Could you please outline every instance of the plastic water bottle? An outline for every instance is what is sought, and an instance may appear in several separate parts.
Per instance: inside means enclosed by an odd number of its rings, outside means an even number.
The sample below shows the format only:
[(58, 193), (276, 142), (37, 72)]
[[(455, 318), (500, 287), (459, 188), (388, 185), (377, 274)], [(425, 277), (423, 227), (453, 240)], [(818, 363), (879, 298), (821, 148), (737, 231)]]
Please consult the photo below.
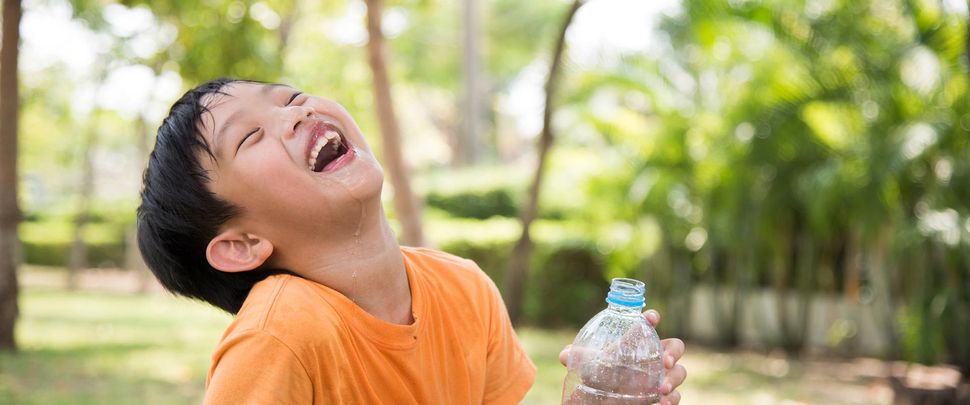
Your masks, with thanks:
[(644, 283), (634, 279), (616, 278), (612, 280), (610, 292), (606, 300), (608, 307), (594, 317), (581, 329), (574, 342), (567, 360), (568, 371), (564, 386), (562, 403), (570, 405), (591, 405), (595, 404), (638, 405), (660, 403), (660, 388), (665, 373), (662, 363), (662, 346), (657, 333), (641, 313), (644, 306)]

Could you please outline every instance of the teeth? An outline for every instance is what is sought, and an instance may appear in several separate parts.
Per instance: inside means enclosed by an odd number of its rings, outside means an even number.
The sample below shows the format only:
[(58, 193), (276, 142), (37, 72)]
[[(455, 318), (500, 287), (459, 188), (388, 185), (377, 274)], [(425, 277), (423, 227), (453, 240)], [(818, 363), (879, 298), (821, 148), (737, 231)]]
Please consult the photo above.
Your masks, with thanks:
[[(308, 160), (308, 168), (312, 171), (321, 150), (328, 144), (332, 147), (334, 151), (337, 151), (341, 143), (340, 140), (340, 135), (334, 131), (326, 131), (322, 137), (325, 142), (322, 142), (318, 139), (310, 153), (310, 157)], [(336, 142), (332, 141), (336, 140)]]

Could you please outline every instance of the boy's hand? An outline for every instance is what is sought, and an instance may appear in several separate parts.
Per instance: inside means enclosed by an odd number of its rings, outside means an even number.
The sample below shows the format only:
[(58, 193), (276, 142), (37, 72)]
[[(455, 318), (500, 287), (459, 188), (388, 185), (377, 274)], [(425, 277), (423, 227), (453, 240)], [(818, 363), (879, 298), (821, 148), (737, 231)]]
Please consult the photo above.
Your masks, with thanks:
[[(684, 344), (680, 339), (672, 338), (662, 340), (662, 345), (664, 349), (663, 358), (663, 364), (666, 370), (666, 376), (664, 381), (661, 386), (661, 391), (662, 397), (660, 405), (679, 405), (681, 398), (680, 393), (675, 389), (686, 380), (686, 370), (684, 366), (677, 364), (686, 349)], [(657, 311), (651, 309), (644, 312), (644, 316), (651, 325), (656, 327), (661, 317)], [(567, 345), (559, 355), (560, 362), (565, 366), (572, 345)]]

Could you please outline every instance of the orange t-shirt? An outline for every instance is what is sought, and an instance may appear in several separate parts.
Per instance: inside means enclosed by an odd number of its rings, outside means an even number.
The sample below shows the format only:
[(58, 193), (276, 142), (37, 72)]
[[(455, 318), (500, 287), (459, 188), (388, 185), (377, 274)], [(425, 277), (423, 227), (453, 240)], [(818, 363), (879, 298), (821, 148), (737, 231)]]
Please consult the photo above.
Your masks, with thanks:
[(206, 404), (517, 404), (534, 382), (536, 369), (522, 348), (509, 321), (505, 306), (494, 284), (472, 261), (426, 249), (402, 248), (412, 297), (413, 325), (398, 325), (384, 322), (368, 314), (343, 295), (323, 285), (294, 276), (284, 275), (272, 276), (256, 284), (216, 350), (207, 380)]

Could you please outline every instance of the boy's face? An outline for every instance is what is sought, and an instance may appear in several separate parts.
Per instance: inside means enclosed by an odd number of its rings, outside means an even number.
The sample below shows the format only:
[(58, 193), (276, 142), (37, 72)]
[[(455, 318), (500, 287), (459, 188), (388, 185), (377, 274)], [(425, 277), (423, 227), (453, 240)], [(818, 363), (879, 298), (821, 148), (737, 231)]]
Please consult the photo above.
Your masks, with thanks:
[(227, 95), (210, 95), (203, 103), (210, 111), (202, 116), (202, 133), (216, 155), (216, 162), (203, 155), (200, 160), (210, 172), (210, 189), (220, 197), (243, 209), (243, 213), (228, 224), (270, 240), (275, 247), (274, 257), (285, 255), (289, 247), (310, 241), (325, 243), (351, 238), (360, 225), (365, 207), (380, 203), (383, 173), (353, 118), (337, 103), (284, 86), (234, 81), (222, 89)]

